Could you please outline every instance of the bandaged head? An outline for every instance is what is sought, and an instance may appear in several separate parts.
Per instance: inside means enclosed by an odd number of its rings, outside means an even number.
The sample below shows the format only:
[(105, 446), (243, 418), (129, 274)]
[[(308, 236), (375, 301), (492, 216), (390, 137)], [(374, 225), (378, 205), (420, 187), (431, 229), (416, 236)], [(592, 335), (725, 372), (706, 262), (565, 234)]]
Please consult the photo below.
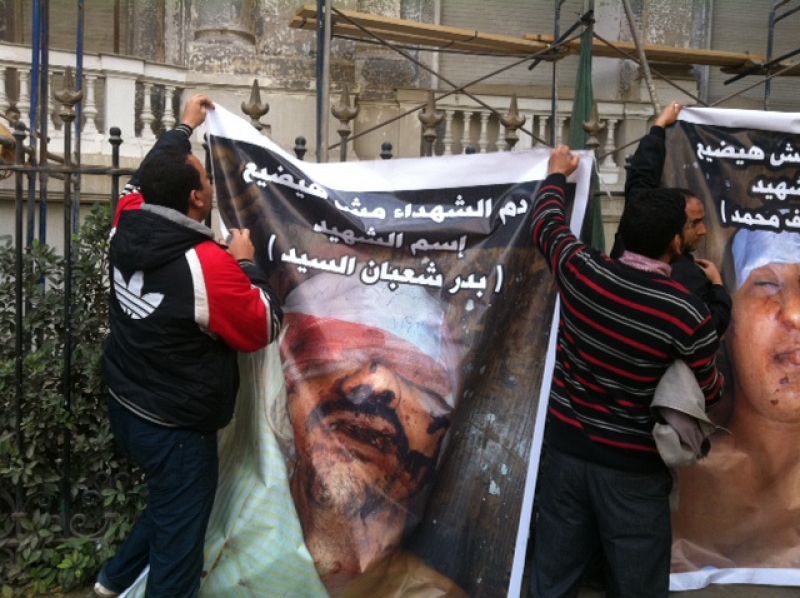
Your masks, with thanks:
[(792, 264), (800, 262), (800, 233), (741, 229), (735, 235), (732, 247), (737, 289), (741, 288), (753, 270), (760, 268), (769, 264)]

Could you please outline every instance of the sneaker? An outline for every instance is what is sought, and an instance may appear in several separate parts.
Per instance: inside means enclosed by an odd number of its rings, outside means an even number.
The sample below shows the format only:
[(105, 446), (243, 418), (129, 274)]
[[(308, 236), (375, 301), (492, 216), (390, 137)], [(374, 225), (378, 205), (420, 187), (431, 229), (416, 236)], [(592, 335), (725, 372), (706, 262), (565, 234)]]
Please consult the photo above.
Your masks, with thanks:
[(103, 598), (116, 598), (120, 594), (105, 587), (101, 582), (97, 581), (94, 585), (93, 589), (96, 596)]

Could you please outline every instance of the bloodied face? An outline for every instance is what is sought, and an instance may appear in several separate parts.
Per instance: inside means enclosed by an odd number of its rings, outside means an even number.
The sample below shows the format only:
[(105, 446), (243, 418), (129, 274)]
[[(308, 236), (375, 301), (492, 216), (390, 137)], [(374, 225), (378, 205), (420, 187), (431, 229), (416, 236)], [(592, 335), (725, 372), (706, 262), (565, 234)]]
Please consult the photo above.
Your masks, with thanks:
[(440, 445), (449, 423), (449, 407), (437, 393), (417, 382), (407, 379), (390, 362), (372, 359), (359, 363), (333, 363), (319, 365), (302, 379), (291, 382), (287, 390), (288, 410), (294, 433), (298, 469), (302, 471), (308, 497), (316, 507), (364, 517), (389, 502), (402, 504), (422, 486), (434, 469)]
[(734, 296), (733, 306), (732, 327), (727, 336), (735, 364), (736, 401), (746, 401), (760, 415), (771, 420), (789, 423), (800, 423), (800, 263), (789, 264), (769, 263), (751, 271)]

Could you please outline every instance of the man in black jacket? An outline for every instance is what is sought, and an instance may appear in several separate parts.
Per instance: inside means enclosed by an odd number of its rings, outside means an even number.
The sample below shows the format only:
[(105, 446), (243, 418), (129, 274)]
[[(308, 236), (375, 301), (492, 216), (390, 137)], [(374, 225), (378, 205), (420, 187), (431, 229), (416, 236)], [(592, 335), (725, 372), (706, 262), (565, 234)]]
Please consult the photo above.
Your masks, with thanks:
[(147, 596), (191, 597), (197, 595), (203, 563), (204, 536), (217, 485), (216, 432), (230, 421), (238, 388), (237, 351), (256, 351), (276, 338), (283, 314), (261, 271), (253, 264), (254, 250), (247, 230), (235, 230), (228, 250), (214, 241), (212, 231), (203, 224), (212, 209), (212, 185), (200, 161), (191, 154), (190, 136), (193, 128), (203, 123), (213, 104), (205, 95), (195, 95), (188, 101), (180, 126), (161, 135), (127, 188), (131, 192), (120, 200), (114, 220), (110, 248), (111, 289), (110, 334), (104, 352), (104, 370), (109, 389), (109, 411), (112, 429), (119, 446), (144, 471), (148, 487), (148, 503), (121, 549), (101, 570), (94, 591), (101, 596), (115, 596), (130, 586), (148, 564)]
[[(707, 232), (704, 222), (705, 210), (702, 202), (690, 190), (680, 189), (686, 201), (687, 220), (683, 230), (684, 252), (671, 266), (673, 279), (679, 282), (705, 302), (711, 313), (715, 329), (720, 337), (729, 326), (731, 315), (731, 298), (723, 286), (721, 276), (716, 266), (708, 260), (695, 258), (692, 254)], [(666, 153), (665, 139), (666, 128), (674, 124), (683, 106), (676, 101), (666, 107), (658, 117), (650, 131), (641, 141), (631, 160), (625, 184), (625, 203), (636, 200), (644, 191), (660, 188)], [(618, 232), (610, 256), (615, 259), (621, 257), (624, 251), (624, 241)]]

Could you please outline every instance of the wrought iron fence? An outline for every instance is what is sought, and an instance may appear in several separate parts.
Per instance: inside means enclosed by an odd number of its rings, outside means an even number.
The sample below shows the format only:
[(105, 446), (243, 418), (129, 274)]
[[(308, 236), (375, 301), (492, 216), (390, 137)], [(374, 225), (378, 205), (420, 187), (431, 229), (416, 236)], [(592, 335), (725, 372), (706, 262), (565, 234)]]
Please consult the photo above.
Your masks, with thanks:
[[(13, 140), (0, 134), (5, 154), (15, 151), (13, 164), (0, 162), (0, 171), (14, 175), (15, 217), (13, 243), (0, 247), (0, 293), (13, 299), (13, 307), (0, 313), (7, 348), (0, 352), (0, 390), (3, 394), (0, 433), (0, 585), (16, 581), (3, 579), (4, 575), (29, 584), (34, 578), (18, 575), (23, 567), (38, 568), (44, 577), (60, 566), (53, 549), (76, 537), (96, 544), (99, 564), (115, 542), (121, 540), (141, 503), (143, 485), (137, 470), (116, 454), (104, 411), (105, 394), (99, 367), (102, 339), (107, 331), (106, 245), (110, 218), (120, 191), (120, 178), (135, 171), (120, 167), (120, 146), (124, 141), (119, 127), (110, 127), (107, 140), (111, 147), (111, 166), (90, 166), (72, 158), (75, 149), (71, 130), (82, 95), (67, 71), (62, 88), (55, 95), (61, 106), (59, 114), (63, 124), (63, 154), (57, 155), (34, 145), (41, 127), (33, 136), (20, 119), (14, 123)], [(108, 190), (105, 213), (89, 232), (76, 233), (79, 182), (81, 175), (107, 176)], [(47, 199), (60, 195), (63, 202), (63, 255), (41, 243), (48, 215)], [(258, 129), (258, 112), (264, 115), (256, 84), (251, 102), (241, 107)], [(297, 136), (293, 150), (301, 161), (307, 152), (305, 137)], [(384, 142), (379, 157), (392, 158), (392, 145)], [(50, 180), (61, 180), (64, 190), (55, 193)], [(34, 239), (35, 213), (39, 216), (40, 238)], [(346, 142), (339, 157), (346, 159)], [(343, 142), (350, 135), (340, 131)]]
[[(0, 349), (0, 391), (5, 391), (0, 418), (0, 496), (0, 575), (35, 565), (45, 577), (62, 564), (49, 552), (75, 538), (95, 544), (97, 565), (123, 537), (142, 502), (143, 483), (136, 469), (116, 454), (105, 414), (105, 393), (99, 368), (102, 340), (107, 331), (107, 244), (110, 218), (120, 191), (120, 177), (132, 175), (133, 170), (120, 167), (121, 129), (111, 126), (107, 140), (111, 147), (111, 166), (86, 165), (79, 155), (74, 161), (73, 123), (83, 98), (68, 69), (63, 78), (63, 87), (53, 95), (60, 103), (64, 152), (58, 156), (49, 152), (46, 141), (35, 144), (43, 129), (31, 133), (19, 119), (14, 126), (13, 141), (0, 135), (5, 150), (14, 149), (14, 164), (0, 164), (0, 170), (14, 175), (15, 222), (13, 246), (0, 247), (0, 294), (13, 295), (13, 309), (0, 312), (5, 341), (13, 341), (14, 351)], [(108, 177), (107, 201), (100, 202), (106, 209), (87, 231), (77, 229), (80, 177), (86, 175)], [(47, 214), (47, 199), (55, 194), (49, 184), (50, 179), (62, 181), (63, 221), (63, 256), (43, 244)], [(345, 161), (352, 136), (351, 122), (360, 111), (346, 89), (332, 112), (339, 121), (339, 159)], [(437, 111), (432, 94), (419, 116), (424, 128), (421, 137), (421, 155), (432, 156), (443, 125), (443, 112)], [(264, 130), (259, 120), (269, 108), (261, 102), (256, 81), (249, 101), (241, 104), (253, 127)], [(525, 120), (517, 115), (515, 102), (505, 119), (507, 149), (512, 149), (516, 141), (515, 131)], [(298, 135), (292, 150), (301, 161), (307, 152), (306, 138)], [(378, 155), (383, 159), (393, 158), (392, 143), (383, 142)], [(39, 239), (34, 238), (35, 213), (39, 213)], [(475, 146), (464, 144), (465, 154), (479, 151)], [(210, 157), (206, 147), (207, 169)]]
[[(78, 176), (87, 174), (109, 177), (109, 207), (118, 193), (120, 177), (133, 173), (120, 167), (119, 147), (122, 142), (118, 129), (112, 128), (108, 140), (112, 147), (111, 166), (90, 166), (73, 163), (72, 124), (81, 95), (67, 76), (64, 88), (55, 95), (61, 103), (60, 116), (64, 125), (64, 145), (61, 157), (43, 153), (44, 161), (37, 163), (35, 149), (26, 143), (30, 133), (21, 121), (15, 123), (12, 142), (5, 138), (5, 146), (14, 145), (14, 164), (0, 166), (4, 171), (13, 173), (15, 210), (14, 240), (0, 248), (3, 258), (0, 280), (4, 301), (13, 294), (13, 308), (1, 311), (3, 346), (13, 338), (13, 354), (6, 346), (0, 347), (0, 385), (3, 391), (0, 442), (0, 582), (44, 588), (63, 564), (58, 549), (70, 538), (115, 541), (108, 533), (135, 513), (140, 481), (135, 469), (115, 456), (108, 426), (98, 425), (102, 400), (98, 358), (101, 340), (107, 329), (103, 308), (106, 294), (102, 270), (109, 218), (103, 218), (91, 237), (74, 236), (73, 205), (77, 200)], [(50, 178), (63, 181), (63, 218), (64, 246), (62, 256), (33, 237), (34, 210), (39, 212), (41, 232), (46, 224)], [(94, 456), (96, 463), (76, 462)], [(26, 211), (29, 224), (27, 237), (24, 230)], [(35, 201), (37, 181), (39, 185), (39, 206)]]

